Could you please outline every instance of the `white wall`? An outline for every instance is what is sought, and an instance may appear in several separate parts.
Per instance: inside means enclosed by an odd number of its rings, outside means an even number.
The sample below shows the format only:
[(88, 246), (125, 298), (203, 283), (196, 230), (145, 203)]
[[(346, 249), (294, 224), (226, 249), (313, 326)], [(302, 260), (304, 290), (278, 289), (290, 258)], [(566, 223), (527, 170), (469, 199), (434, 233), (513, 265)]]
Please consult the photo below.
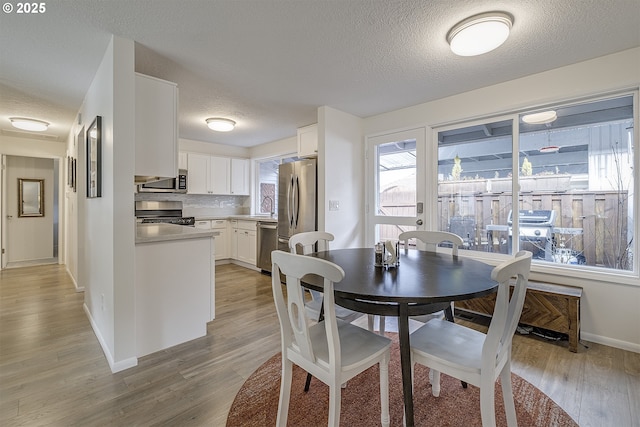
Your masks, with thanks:
[(297, 152), (297, 139), (296, 136), (263, 144), (250, 148), (250, 157), (253, 159), (262, 159), (284, 155), (289, 154), (295, 155)]
[(204, 142), (179, 138), (179, 151), (184, 152), (191, 152), (208, 154), (226, 157), (245, 158), (250, 158), (249, 149), (245, 147), (240, 147), (222, 144)]
[(84, 165), (85, 149), (83, 144), (78, 145), (78, 276), (80, 284), (85, 287), (85, 308), (112, 370), (118, 371), (136, 364), (135, 326), (135, 226), (133, 198), (133, 189), (135, 149), (134, 45), (133, 41), (113, 37), (106, 51), (102, 62), (86, 95), (81, 111), (82, 125), (87, 129), (98, 114), (102, 117), (102, 197), (87, 199), (86, 194)]
[[(638, 88), (640, 84), (640, 47), (603, 57), (465, 93), (364, 119), (364, 135), (372, 135), (390, 131), (423, 126), (429, 128), (440, 124), (451, 123), (482, 117), (487, 117), (524, 108), (576, 99), (623, 90)], [(609, 280), (559, 276), (551, 272), (532, 273), (532, 279), (584, 287), (581, 312), (582, 339), (640, 352), (640, 281), (636, 278), (613, 277)], [(639, 117), (636, 117), (635, 141), (637, 145)], [(639, 204), (636, 197), (636, 215), (640, 214)], [(635, 236), (639, 236), (639, 230), (635, 229)], [(636, 166), (639, 157), (636, 151)]]
[[(332, 233), (336, 237), (331, 246), (337, 248), (360, 247), (364, 245), (364, 175), (362, 119), (335, 109), (325, 106), (318, 109), (318, 229)], [(338, 202), (338, 210), (330, 210), (330, 201)]]

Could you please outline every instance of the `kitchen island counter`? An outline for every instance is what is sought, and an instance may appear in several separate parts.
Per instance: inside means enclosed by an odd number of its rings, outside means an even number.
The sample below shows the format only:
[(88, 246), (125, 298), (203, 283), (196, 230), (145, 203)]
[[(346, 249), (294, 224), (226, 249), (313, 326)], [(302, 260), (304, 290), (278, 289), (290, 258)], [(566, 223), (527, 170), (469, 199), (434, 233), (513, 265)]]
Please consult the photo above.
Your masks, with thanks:
[(187, 226), (161, 223), (157, 224), (138, 224), (136, 232), (135, 261), (136, 351), (138, 358), (206, 335), (207, 325), (215, 316), (215, 237), (217, 233), (212, 230), (202, 230)]
[(205, 230), (187, 226), (163, 223), (153, 223), (151, 224), (137, 224), (136, 229), (136, 238), (135, 243), (140, 244), (173, 240), (194, 239), (200, 238), (215, 237), (220, 234), (214, 230)]

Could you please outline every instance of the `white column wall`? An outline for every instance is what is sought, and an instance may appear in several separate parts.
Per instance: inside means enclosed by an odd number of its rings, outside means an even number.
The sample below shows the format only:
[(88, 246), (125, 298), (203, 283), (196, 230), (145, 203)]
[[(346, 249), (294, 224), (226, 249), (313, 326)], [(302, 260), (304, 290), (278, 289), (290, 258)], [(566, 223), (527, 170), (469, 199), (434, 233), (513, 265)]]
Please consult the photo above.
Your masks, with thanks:
[[(323, 105), (318, 111), (318, 229), (332, 233), (335, 237), (332, 248), (362, 247), (364, 243), (364, 174), (362, 120), (363, 119)], [(330, 210), (330, 201), (338, 202), (338, 210)]]
[(135, 270), (135, 225), (133, 199), (133, 186), (135, 151), (134, 45), (133, 41), (113, 37), (86, 96), (80, 113), (86, 130), (98, 114), (102, 117), (102, 197), (86, 199), (85, 148), (81, 143), (78, 148), (78, 244), (80, 285), (85, 287), (85, 308), (113, 372), (125, 369), (137, 363), (135, 348), (135, 290), (134, 286)]

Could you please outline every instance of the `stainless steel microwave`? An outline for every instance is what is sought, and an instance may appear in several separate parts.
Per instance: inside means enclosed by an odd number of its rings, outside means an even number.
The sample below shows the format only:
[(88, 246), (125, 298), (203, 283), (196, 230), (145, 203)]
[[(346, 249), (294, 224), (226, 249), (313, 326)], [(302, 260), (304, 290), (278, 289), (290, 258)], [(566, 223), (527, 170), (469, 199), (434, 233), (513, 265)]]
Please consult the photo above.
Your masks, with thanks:
[(138, 192), (156, 192), (187, 193), (187, 170), (180, 169), (177, 176), (174, 178), (169, 178), (138, 185)]

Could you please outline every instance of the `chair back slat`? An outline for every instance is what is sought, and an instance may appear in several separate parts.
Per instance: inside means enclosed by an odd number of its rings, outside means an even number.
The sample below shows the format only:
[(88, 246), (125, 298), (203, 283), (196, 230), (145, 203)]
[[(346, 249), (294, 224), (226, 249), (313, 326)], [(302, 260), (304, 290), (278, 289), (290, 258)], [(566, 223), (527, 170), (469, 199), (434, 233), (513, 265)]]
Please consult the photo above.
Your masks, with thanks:
[(425, 252), (436, 252), (439, 244), (444, 242), (448, 242), (452, 243), (452, 254), (457, 257), (458, 253), (458, 247), (463, 245), (463, 239), (459, 236), (453, 233), (441, 231), (436, 231), (417, 230), (413, 231), (409, 231), (401, 233), (398, 238), (399, 238), (400, 242), (404, 242), (405, 252), (408, 250), (408, 240), (414, 238), (423, 243)]

